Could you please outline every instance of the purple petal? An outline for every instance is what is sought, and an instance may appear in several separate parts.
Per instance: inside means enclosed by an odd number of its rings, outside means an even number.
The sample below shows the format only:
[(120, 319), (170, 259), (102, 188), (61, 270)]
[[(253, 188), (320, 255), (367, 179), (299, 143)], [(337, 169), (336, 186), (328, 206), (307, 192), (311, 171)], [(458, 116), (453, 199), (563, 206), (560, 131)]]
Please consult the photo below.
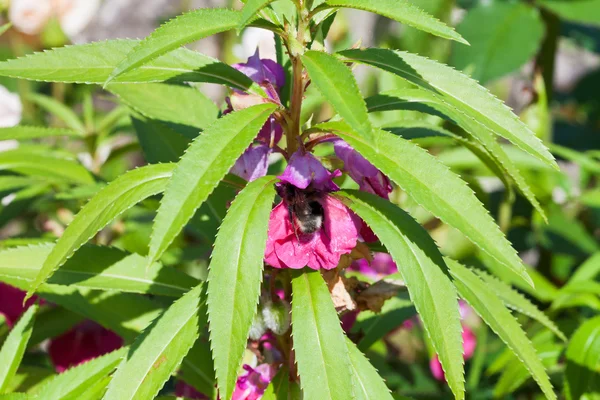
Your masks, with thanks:
[(348, 173), (352, 179), (358, 183), (361, 190), (375, 194), (383, 198), (389, 199), (389, 194), (393, 189), (388, 178), (372, 164), (349, 145), (341, 139), (334, 142), (334, 149), (336, 154), (344, 163), (344, 168)]
[(321, 164), (319, 160), (310, 153), (299, 150), (292, 155), (283, 174), (277, 177), (282, 181), (293, 185), (301, 189), (305, 189), (311, 184), (316, 189), (328, 191), (332, 191), (339, 190), (339, 187), (331, 180), (336, 177), (341, 173), (337, 171), (332, 174)]
[(266, 144), (270, 144), (273, 140), (273, 144), (277, 144), (281, 139), (283, 135), (283, 130), (280, 124), (276, 120), (273, 116), (270, 116), (261, 129), (257, 137), (257, 139), (261, 141)]
[(250, 182), (266, 175), (268, 168), (268, 158), (272, 150), (267, 145), (259, 144), (250, 146), (236, 162), (234, 166), (231, 170), (232, 173)]

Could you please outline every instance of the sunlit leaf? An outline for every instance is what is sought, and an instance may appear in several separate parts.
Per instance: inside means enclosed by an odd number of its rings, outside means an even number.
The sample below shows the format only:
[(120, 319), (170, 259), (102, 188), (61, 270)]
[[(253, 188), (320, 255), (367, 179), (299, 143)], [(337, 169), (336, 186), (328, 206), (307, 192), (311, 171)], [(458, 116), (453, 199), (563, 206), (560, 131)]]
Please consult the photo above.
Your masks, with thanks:
[(101, 190), (86, 204), (69, 225), (48, 256), (31, 287), (28, 293), (32, 293), (58, 269), (76, 250), (90, 239), (116, 217), (142, 200), (150, 196), (164, 191), (167, 183), (175, 166), (174, 164), (159, 164), (143, 167), (126, 173)]
[(18, 126), (0, 128), (0, 140), (8, 140), (12, 139), (19, 140), (35, 139), (40, 138), (61, 136), (76, 137), (81, 137), (81, 132), (76, 130), (55, 128), (50, 128), (38, 126), (32, 126), (20, 125)]
[(303, 55), (302, 60), (307, 70), (312, 82), (343, 119), (355, 130), (365, 137), (370, 137), (372, 129), (370, 121), (368, 117), (365, 103), (359, 90), (356, 81), (349, 68), (335, 57), (326, 53), (314, 51), (309, 51)]
[(454, 283), (461, 297), (470, 305), (509, 348), (530, 373), (548, 399), (557, 399), (556, 395), (553, 390), (551, 382), (539, 357), (531, 343), (517, 321), (506, 308), (502, 302), (473, 272), (451, 259), (445, 259), (454, 280)]
[(393, 399), (390, 391), (383, 380), (379, 375), (376, 370), (367, 359), (350, 339), (346, 338), (346, 343), (350, 358), (353, 375), (355, 380), (356, 396), (356, 400), (378, 400)]
[(30, 307), (21, 317), (15, 326), (11, 331), (0, 349), (0, 393), (4, 393), (15, 374), (21, 362), (31, 335), (37, 306)]
[(348, 125), (341, 122), (332, 122), (318, 125), (321, 129), (331, 129), (371, 162), (404, 190), (419, 204), (443, 221), (461, 231), (464, 235), (507, 268), (511, 269), (526, 282), (532, 283), (521, 260), (511, 245), (469, 187), (456, 175), (445, 166), (440, 163), (430, 154), (409, 141), (380, 130), (374, 130), (372, 140), (366, 140), (357, 133), (352, 131)]
[(454, 30), (408, 1), (402, 0), (326, 0), (325, 5), (331, 7), (345, 7), (368, 11), (382, 15), (413, 27), (447, 39), (452, 39), (464, 44), (469, 43), (464, 39)]
[(389, 201), (368, 193), (356, 191), (341, 192), (340, 198), (345, 204), (364, 220), (386, 247), (398, 266), (399, 274), (407, 287), (412, 301), (422, 321), (426, 331), (445, 371), (448, 382), (456, 398), (464, 398), (464, 377), (460, 317), (456, 292), (447, 274), (447, 268), (437, 247), (425, 230), (411, 217)]
[(179, 124), (202, 129), (214, 122), (218, 114), (218, 109), (212, 101), (197, 89), (187, 86), (152, 83), (125, 85), (109, 85), (108, 90), (117, 95), (121, 101), (146, 117), (151, 119)]
[(128, 349), (125, 347), (105, 355), (86, 362), (86, 363), (72, 368), (59, 375), (41, 388), (37, 394), (38, 398), (43, 399), (77, 400), (97, 383), (101, 382), (116, 368), (127, 353)]
[(50, 179), (83, 184), (90, 184), (94, 182), (92, 175), (80, 164), (74, 160), (57, 157), (51, 154), (40, 154), (39, 152), (31, 151), (26, 148), (17, 148), (17, 149), (5, 151), (0, 153), (0, 170), (9, 170), (21, 174)]
[(576, 331), (572, 337), (568, 346), (566, 354), (567, 361), (565, 373), (565, 393), (567, 399), (572, 400), (587, 398), (596, 398), (600, 393), (600, 317), (595, 317), (584, 322)]
[(319, 272), (306, 270), (293, 270), (292, 287), (293, 294), (292, 309), (292, 333), (297, 365), (305, 400), (323, 400), (354, 399), (356, 391), (350, 357), (338, 316), (333, 305), (328, 289)]
[(222, 396), (229, 399), (235, 388), (236, 380), (259, 299), (262, 279), (263, 260), (267, 237), (268, 222), (275, 194), (273, 183), (276, 179), (270, 175), (249, 183), (234, 200), (219, 230), (212, 254), (209, 268), (207, 298), (211, 347), (214, 359), (218, 386)]
[(201, 285), (187, 293), (173, 304), (139, 336), (131, 346), (124, 360), (119, 366), (110, 383), (104, 399), (108, 400), (143, 399), (153, 398), (179, 366), (185, 356), (196, 340), (202, 323), (206, 319), (202, 315), (205, 311), (201, 310), (203, 303), (203, 289)]
[[(76, 83), (103, 84), (119, 63), (138, 45), (141, 41), (119, 39), (72, 46), (67, 46), (29, 55), (0, 63), (0, 75), (40, 81)], [(113, 84), (118, 83), (143, 83), (167, 81), (172, 82), (205, 82), (225, 85), (242, 90), (250, 90), (258, 94), (264, 93), (250, 78), (230, 66), (215, 59), (185, 48), (178, 48), (114, 79)]]
[(198, 208), (203, 203), (258, 133), (263, 124), (276, 107), (274, 104), (266, 103), (228, 114), (211, 125), (199, 136), (192, 143), (178, 164), (167, 187), (155, 220), (150, 245), (149, 260), (153, 261), (158, 259)]
[[(49, 284), (65, 285), (77, 288), (85, 288), (103, 290), (115, 290), (127, 292), (169, 296), (180, 296), (199, 283), (197, 280), (178, 270), (155, 263), (147, 270), (145, 257), (138, 254), (128, 254), (115, 248), (95, 246), (84, 246), (68, 260), (47, 280)], [(51, 244), (41, 244), (36, 246), (18, 247), (4, 250), (0, 250), (0, 277), (7, 279), (23, 281), (28, 286), (32, 284), (41, 269), (44, 262), (55, 246)]]
[(197, 9), (181, 15), (162, 25), (149, 36), (139, 43), (111, 73), (105, 83), (106, 84), (123, 74), (183, 45), (217, 33), (233, 29), (238, 25), (240, 18), (240, 12), (232, 10), (214, 8), (216, 9)]
[(552, 155), (540, 140), (508, 107), (495, 97), (485, 88), (467, 76), (449, 67), (432, 60), (414, 54), (398, 51), (371, 48), (362, 50), (346, 50), (339, 53), (345, 60), (368, 64), (395, 74), (412, 83), (438, 94), (446, 101), (486, 126), (494, 133), (499, 136), (507, 139), (522, 149), (557, 169), (559, 169)]

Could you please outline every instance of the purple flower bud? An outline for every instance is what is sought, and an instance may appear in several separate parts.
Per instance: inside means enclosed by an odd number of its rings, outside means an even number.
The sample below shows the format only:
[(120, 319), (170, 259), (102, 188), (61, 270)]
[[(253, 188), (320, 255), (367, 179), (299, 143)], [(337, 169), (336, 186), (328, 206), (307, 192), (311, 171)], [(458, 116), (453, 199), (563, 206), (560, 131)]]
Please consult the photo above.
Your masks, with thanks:
[(248, 59), (246, 63), (235, 64), (232, 66), (249, 77), (255, 82), (262, 85), (265, 84), (271, 84), (277, 89), (282, 88), (285, 84), (285, 72), (282, 66), (270, 59), (261, 59), (259, 55), (258, 47), (255, 54)]
[(372, 164), (349, 145), (342, 140), (336, 140), (334, 144), (334, 149), (336, 154), (344, 163), (344, 168), (353, 180), (358, 183), (361, 190), (375, 194), (383, 198), (388, 199), (390, 193), (393, 189), (388, 178)]
[[(279, 91), (285, 84), (285, 72), (282, 66), (269, 59), (260, 59), (258, 48), (255, 54), (248, 59), (247, 63), (243, 63), (232, 65), (237, 69), (249, 77), (263, 88), (270, 99), (280, 104)], [(245, 93), (237, 90), (234, 90), (230, 98), (226, 99), (229, 106), (228, 110), (232, 109), (237, 111), (258, 104), (264, 103), (270, 100), (257, 95)], [(259, 140), (266, 144), (277, 143), (281, 140), (283, 133), (282, 128), (272, 115), (263, 126), (257, 138)]]
[(335, 191), (340, 188), (334, 183), (332, 179), (341, 175), (339, 169), (333, 173), (329, 172), (321, 163), (319, 160), (310, 153), (298, 149), (291, 157), (283, 174), (277, 177), (282, 181), (293, 185), (301, 189), (306, 189), (310, 184), (315, 189), (327, 191)]
[(268, 158), (272, 150), (267, 145), (261, 144), (256, 144), (249, 147), (236, 162), (230, 172), (250, 182), (266, 175), (268, 168)]

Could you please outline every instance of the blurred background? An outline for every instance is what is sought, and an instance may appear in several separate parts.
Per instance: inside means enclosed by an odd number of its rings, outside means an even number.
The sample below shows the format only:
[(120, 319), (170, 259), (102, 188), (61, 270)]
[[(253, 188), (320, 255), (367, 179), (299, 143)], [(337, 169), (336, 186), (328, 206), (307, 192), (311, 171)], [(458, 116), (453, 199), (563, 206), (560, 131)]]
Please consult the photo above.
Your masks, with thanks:
[[(525, 1), (481, 0), (410, 0), (415, 4), (453, 27), (471, 43), (470, 47), (435, 37), (366, 12), (344, 10), (335, 21), (326, 43), (330, 51), (356, 46), (378, 46), (410, 51), (446, 63), (478, 80), (505, 103), (548, 145), (559, 161), (560, 171), (551, 170), (512, 146), (505, 149), (526, 178), (550, 219), (546, 225), (519, 194), (505, 188), (501, 180), (467, 149), (447, 139), (419, 137), (418, 130), (411, 131), (411, 139), (428, 149), (466, 180), (496, 219), (530, 269), (537, 288), (519, 287), (523, 294), (547, 312), (569, 337), (584, 319), (600, 312), (599, 286), (589, 285), (575, 291), (567, 290), (570, 277), (583, 266), (600, 262), (600, 226), (600, 0), (547, 0)], [(86, 168), (108, 183), (126, 170), (147, 162), (176, 161), (147, 150), (158, 145), (148, 137), (155, 125), (132, 122), (127, 109), (115, 97), (97, 87), (20, 81), (0, 76), (0, 127), (22, 124), (68, 127), (79, 117), (83, 128), (94, 134), (94, 143), (52, 142), (53, 151), (73, 154)], [(223, 0), (0, 0), (0, 25), (10, 22), (13, 26), (0, 36), (0, 61), (53, 47), (117, 38), (143, 38), (167, 20), (187, 10), (202, 7), (241, 7), (242, 2)], [(64, 192), (39, 184), (26, 187), (0, 187), (0, 247), (54, 240), (98, 186)], [(416, 320), (407, 319), (410, 314), (402, 311), (407, 324), (379, 326), (362, 346), (395, 393), (422, 398), (437, 398), (448, 394), (441, 377), (427, 364), (431, 352)], [(491, 339), (482, 325), (465, 310), (465, 320), (478, 346), (467, 366), (467, 385), (474, 398), (505, 397), (535, 398), (538, 390), (521, 366), (511, 366), (511, 359), (497, 340)], [(229, 63), (245, 62), (259, 47), (261, 57), (275, 59), (273, 33), (250, 27), (238, 37), (234, 31), (197, 42), (189, 47)], [(502, 274), (500, 270), (457, 231), (443, 224), (395, 189), (392, 199), (410, 212), (430, 231), (445, 255)], [(152, 199), (135, 208), (98, 235), (97, 243), (108, 244), (145, 255), (156, 200)], [(216, 223), (210, 218), (178, 242), (163, 262), (180, 266), (194, 276), (203, 277)], [(556, 386), (561, 387), (564, 367), (559, 360), (566, 346), (533, 320), (523, 317), (521, 321), (540, 351)], [(361, 67), (354, 67), (364, 97), (386, 90), (408, 88), (408, 84), (393, 75)], [(371, 113), (374, 122), (392, 131), (411, 123), (442, 125), (441, 119), (414, 111)], [(313, 88), (309, 88), (303, 110), (304, 121), (320, 121), (333, 114)], [(199, 88), (222, 111), (227, 93), (219, 87), (206, 84)], [(369, 324), (365, 315), (350, 330), (358, 335)], [(5, 151), (20, 146), (15, 141), (1, 141), (0, 146)], [(191, 137), (183, 135), (178, 146), (183, 149)], [(385, 311), (395, 317), (405, 306)], [(332, 153), (325, 148), (319, 154), (325, 157)], [(157, 97), (157, 108), (164, 106)], [(55, 104), (66, 105), (70, 112)]]

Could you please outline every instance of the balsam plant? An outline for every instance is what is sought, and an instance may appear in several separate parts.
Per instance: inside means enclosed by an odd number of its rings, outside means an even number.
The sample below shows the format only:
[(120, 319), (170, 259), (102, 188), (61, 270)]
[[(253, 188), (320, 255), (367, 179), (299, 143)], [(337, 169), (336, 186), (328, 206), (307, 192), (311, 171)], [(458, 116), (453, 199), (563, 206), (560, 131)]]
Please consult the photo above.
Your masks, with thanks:
[[(144, 40), (114, 40), (60, 48), (0, 63), (0, 75), (36, 81), (99, 85), (117, 96), (122, 106), (96, 122), (88, 93), (83, 102), (85, 121), (61, 104), (39, 94), (31, 100), (61, 118), (69, 128), (21, 126), (1, 129), (2, 138), (30, 139), (67, 136), (87, 147), (92, 172), (57, 151), (46, 152), (27, 147), (0, 153), (0, 165), (23, 176), (1, 182), (37, 193), (58, 190), (64, 202), (91, 198), (72, 219), (55, 244), (36, 244), (1, 251), (0, 280), (73, 311), (54, 323), (71, 327), (87, 316), (120, 335), (127, 346), (49, 379), (33, 396), (43, 399), (73, 398), (148, 399), (156, 397), (173, 374), (186, 383), (188, 392), (223, 399), (393, 399), (391, 391), (363, 351), (389, 331), (374, 330), (375, 337), (346, 335), (339, 320), (359, 310), (384, 318), (401, 309), (406, 320), (417, 312), (429, 349), (455, 398), (465, 399), (464, 358), (473, 354), (459, 308), (468, 304), (507, 347), (495, 371), (513, 368), (505, 380), (513, 385), (532, 377), (546, 398), (557, 398), (535, 339), (531, 341), (510, 308), (537, 322), (550, 336), (565, 340), (563, 332), (529, 300), (510, 287), (509, 282), (529, 293), (544, 280), (528, 270), (469, 184), (415, 141), (424, 137), (454, 139), (501, 179), (512, 197), (514, 189), (530, 202), (541, 221), (547, 214), (511, 157), (507, 141), (531, 156), (527, 159), (549, 170), (559, 169), (547, 147), (510, 109), (467, 75), (420, 55), (391, 49), (354, 47), (331, 53), (325, 40), (340, 8), (351, 8), (375, 13), (467, 47), (459, 33), (405, 0), (247, 0), (241, 10), (198, 9), (168, 21)], [(278, 62), (252, 56), (247, 63), (232, 66), (181, 46), (221, 32), (240, 31), (249, 26), (273, 31)], [(494, 276), (444, 256), (423, 226), (397, 203), (391, 193), (404, 193), (423, 210), (461, 233), (480, 250)], [(102, 148), (112, 129), (129, 114), (149, 164), (115, 177), (103, 168)], [(30, 308), (10, 332), (0, 353), (0, 393), (7, 392), (31, 335), (36, 307)], [(146, 244), (128, 253), (107, 245), (128, 246), (101, 236), (125, 212), (155, 218)], [(406, 80), (406, 88), (385, 91), (363, 99), (351, 69), (359, 63)], [(443, 125), (421, 122), (396, 125), (393, 130), (378, 126), (370, 113), (412, 109), (441, 118)], [(176, 268), (180, 248), (211, 253), (207, 276), (198, 280)], [(371, 250), (390, 255), (395, 273), (374, 279), (347, 268), (354, 261), (372, 264)], [(220, 84), (231, 90), (225, 110), (220, 110), (195, 88), (198, 83)], [(330, 105), (334, 116), (322, 120), (306, 111), (305, 102), (316, 93)], [(577, 374), (579, 352), (575, 343), (567, 352), (567, 374)], [(577, 331), (580, 344), (599, 324), (592, 318)], [(580, 386), (566, 385), (568, 399), (586, 391), (588, 381)], [(244, 360), (249, 353), (259, 357), (261, 365), (251, 368)], [(38, 340), (65, 329), (58, 326), (33, 336)], [(588, 274), (596, 276), (596, 261)], [(119, 229), (136, 230), (135, 223)], [(23, 190), (17, 196), (35, 196)]]

